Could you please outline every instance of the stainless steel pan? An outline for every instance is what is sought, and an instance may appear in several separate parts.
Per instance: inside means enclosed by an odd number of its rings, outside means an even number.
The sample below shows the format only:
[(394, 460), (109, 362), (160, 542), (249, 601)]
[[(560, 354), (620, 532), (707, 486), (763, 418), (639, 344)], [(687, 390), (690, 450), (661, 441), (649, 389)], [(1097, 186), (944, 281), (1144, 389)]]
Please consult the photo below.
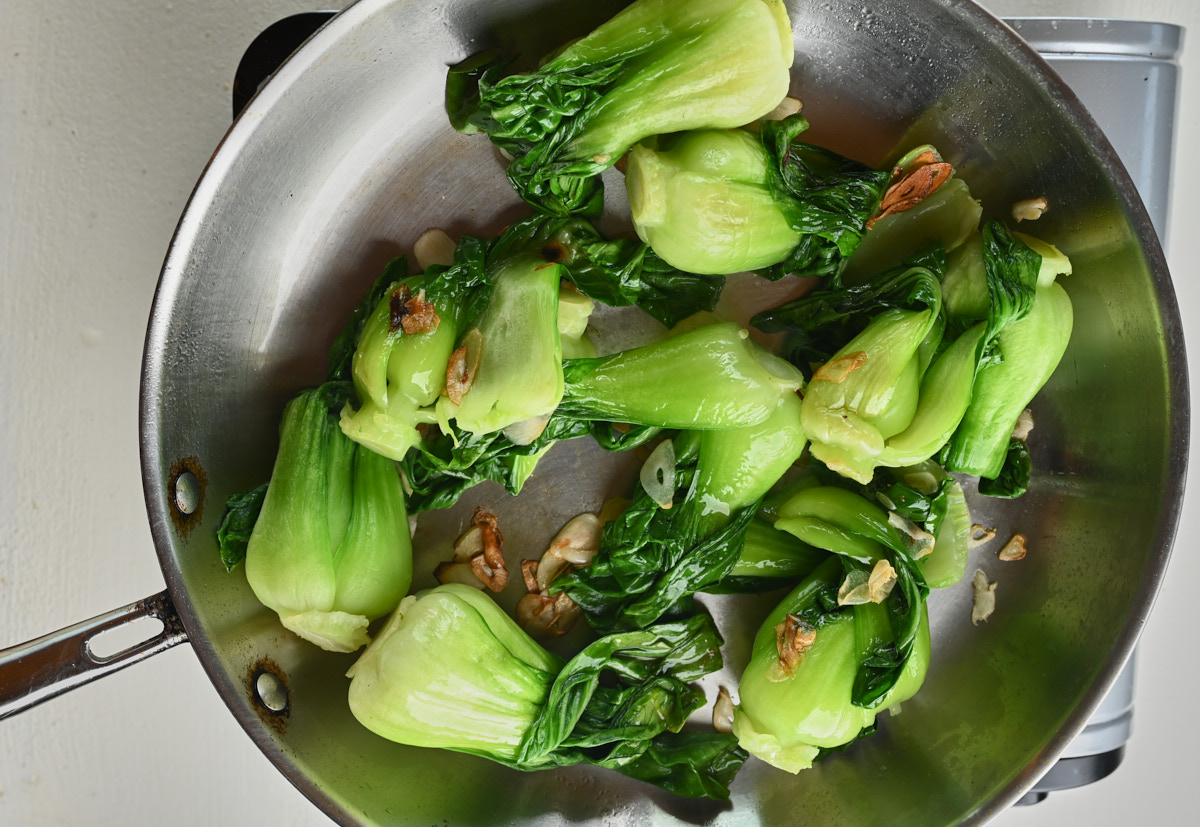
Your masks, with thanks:
[[(487, 234), (523, 211), (502, 177), (502, 163), (485, 139), (454, 134), (440, 106), (446, 65), (490, 45), (539, 52), (604, 20), (620, 2), (361, 0), (318, 32), (268, 83), (230, 130), (196, 188), (167, 254), (147, 333), (142, 392), (142, 459), (148, 513), (168, 590), (163, 595), (0, 655), (0, 715), (11, 712), (187, 639), (236, 718), (270, 759), (319, 807), (341, 823), (494, 823), (930, 824), (985, 820), (1019, 797), (1081, 728), (1130, 653), (1165, 568), (1181, 504), (1188, 431), (1188, 396), (1180, 320), (1163, 256), (1131, 183), (1093, 121), (1030, 49), (993, 18), (965, 0), (790, 3), (797, 49), (793, 88), (814, 125), (810, 137), (877, 164), (898, 147), (932, 141), (951, 159), (992, 214), (1030, 196), (1046, 195), (1052, 207), (1035, 229), (1070, 254), (1076, 270), (1066, 283), (1077, 313), (1076, 332), (1064, 363), (1035, 405), (1036, 477), (1029, 495), (1013, 504), (976, 503), (976, 520), (1027, 535), (1031, 552), (1021, 563), (1001, 564), (981, 550), (972, 562), (998, 582), (998, 609), (987, 625), (971, 626), (967, 584), (933, 597), (935, 657), (925, 689), (873, 737), (799, 777), (748, 763), (728, 805), (680, 800), (611, 774), (579, 768), (526, 776), (473, 757), (393, 746), (358, 726), (345, 707), (347, 657), (320, 652), (288, 635), (254, 599), (240, 573), (224, 573), (212, 537), (226, 496), (261, 482), (270, 471), (281, 404), (297, 390), (321, 380), (327, 343), (382, 265), (429, 227)], [(489, 488), (473, 497), (499, 509), (512, 548), (540, 549), (559, 524), (626, 480), (629, 469), (573, 444), (557, 448), (516, 504)], [(718, 681), (733, 685), (763, 608), (747, 602), (713, 602), (726, 630), (728, 670)], [(96, 630), (148, 616), (162, 619), (163, 633), (107, 660), (88, 654)], [(422, 518), (417, 567), (426, 577), (463, 520), (461, 508)]]

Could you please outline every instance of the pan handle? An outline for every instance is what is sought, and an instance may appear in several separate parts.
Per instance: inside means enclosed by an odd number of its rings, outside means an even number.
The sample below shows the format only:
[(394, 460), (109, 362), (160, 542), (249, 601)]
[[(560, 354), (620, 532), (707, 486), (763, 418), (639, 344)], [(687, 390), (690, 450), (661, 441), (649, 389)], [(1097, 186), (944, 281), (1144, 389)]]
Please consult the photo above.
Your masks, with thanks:
[[(164, 592), (68, 627), (23, 644), (0, 650), (0, 720), (30, 708), (74, 688), (133, 664), (188, 640), (168, 593)], [(101, 655), (93, 651), (92, 642), (102, 634), (148, 618), (157, 619), (163, 626), (153, 636), (113, 654)]]

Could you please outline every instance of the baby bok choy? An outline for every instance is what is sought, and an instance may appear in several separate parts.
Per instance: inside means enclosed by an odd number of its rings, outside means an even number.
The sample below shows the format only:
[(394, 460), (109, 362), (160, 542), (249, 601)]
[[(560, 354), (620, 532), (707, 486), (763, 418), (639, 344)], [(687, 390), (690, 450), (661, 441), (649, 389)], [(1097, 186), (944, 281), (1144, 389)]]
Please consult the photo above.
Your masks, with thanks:
[(740, 127), (769, 113), (787, 94), (793, 51), (790, 23), (782, 0), (638, 0), (592, 32), (549, 56), (531, 73), (508, 73), (512, 60), (484, 52), (449, 70), (445, 104), (453, 127), (464, 133), (483, 132), (514, 159), (506, 173), (518, 194), (540, 212), (556, 215), (600, 214), (603, 194), (598, 174), (615, 164), (640, 138), (685, 130)]
[(246, 548), (245, 567), (247, 580), (259, 601), (277, 613), (283, 625), (305, 639), (331, 651), (350, 652), (368, 643), (367, 623), (391, 611), (408, 591), (412, 576), (412, 555), (408, 520), (400, 480), (393, 462), (345, 438), (332, 411), (339, 409), (349, 390), (339, 383), (329, 383), (313, 390), (304, 391), (288, 403), (283, 415), (279, 450), (262, 505)]
[(520, 425), (512, 435), (519, 444), (528, 444), (554, 408), (562, 392), (561, 361), (564, 344), (574, 356), (593, 354), (584, 335), (595, 299), (611, 305), (638, 304), (666, 325), (716, 304), (722, 281), (681, 271), (664, 264), (642, 243), (629, 239), (607, 240), (587, 220), (535, 217), (516, 222), (494, 240), (465, 237), (455, 246), (453, 263), (431, 265), (421, 274), (409, 277), (403, 256), (390, 263), (357, 312), (362, 322), (349, 325), (332, 350), (354, 355), (330, 356), (342, 365), (334, 375), (348, 374), (353, 380), (357, 398), (343, 410), (342, 428), (349, 437), (392, 459), (401, 460), (423, 439), (418, 426), (456, 421), (456, 430), (479, 437)]
[[(799, 398), (793, 393), (783, 394), (775, 411), (763, 422), (739, 428), (682, 432), (659, 447), (670, 447), (674, 462), (662, 470), (671, 479), (641, 485), (623, 513), (605, 525), (598, 553), (590, 563), (553, 583), (551, 592), (563, 591), (579, 606), (591, 627), (599, 632), (646, 627), (664, 617), (675, 617), (695, 611), (691, 595), (719, 585), (727, 589), (729, 576), (761, 579), (811, 569), (815, 552), (802, 544), (784, 541), (773, 528), (756, 520), (759, 503), (768, 490), (799, 458), (806, 443), (799, 421)], [(658, 450), (646, 462), (653, 463)]]
[[(915, 465), (940, 453), (960, 427), (970, 406), (979, 404), (979, 376), (1002, 359), (1000, 342), (1030, 311), (1035, 295), (1040, 257), (999, 223), (992, 221), (981, 232), (978, 280), (961, 276), (963, 258), (955, 253), (949, 258), (936, 246), (916, 259), (859, 284), (822, 289), (756, 317), (754, 323), (766, 331), (791, 333), (793, 359), (819, 364), (805, 394), (802, 423), (812, 443), (812, 456), (847, 478), (867, 484), (878, 467), (894, 468)], [(943, 282), (951, 283), (956, 306), (978, 308), (978, 316), (947, 312), (943, 299)], [(1021, 397), (1000, 442), (1003, 449), (1015, 419), (1030, 397)], [(1009, 366), (1030, 361), (1014, 347)]]
[(799, 491), (780, 507), (775, 526), (836, 555), (820, 565), (776, 607), (761, 626), (753, 644), (751, 660), (741, 678), (732, 728), (745, 750), (791, 773), (807, 767), (826, 750), (840, 747), (871, 731), (877, 713), (913, 696), (923, 681), (929, 658), (929, 630), (925, 602), (929, 590), (915, 559), (933, 549), (933, 537), (896, 514), (889, 514), (860, 495), (838, 487), (814, 486)]
[[(416, 422), (436, 423), (401, 459), (411, 491), (410, 508), (414, 511), (450, 506), (462, 492), (484, 479), (501, 483), (512, 494), (518, 493), (540, 458), (556, 441), (593, 433), (610, 449), (621, 450), (639, 445), (637, 438), (612, 433), (609, 424), (555, 414), (562, 391), (564, 352), (583, 359), (594, 352), (584, 333), (596, 301), (612, 305), (638, 305), (665, 325), (715, 306), (722, 281), (679, 271), (665, 264), (637, 239), (606, 240), (586, 219), (535, 216), (514, 223), (499, 237), (487, 242), (467, 236), (457, 246), (454, 266), (429, 268), (422, 277), (424, 295), (444, 312), (443, 326), (460, 332), (441, 368), (443, 396), (433, 407), (416, 409)], [(396, 428), (410, 434), (414, 422), (407, 421)], [(364, 333), (360, 350), (373, 341)], [(399, 350), (405, 339), (395, 338)]]
[[(753, 323), (767, 331), (794, 331), (803, 343), (796, 358), (803, 360), (812, 352), (818, 365), (805, 392), (801, 415), (802, 426), (811, 443), (811, 455), (845, 476), (868, 483), (876, 465), (885, 464), (888, 440), (899, 435), (906, 441), (905, 464), (924, 459), (939, 449), (958, 421), (952, 414), (948, 429), (940, 421), (945, 417), (943, 387), (929, 388), (922, 383), (942, 333), (940, 285), (936, 273), (926, 267), (916, 266), (894, 269), (869, 287), (825, 289), (756, 317)], [(937, 404), (919, 407), (922, 392), (938, 394)], [(967, 373), (964, 392), (968, 394), (973, 373)], [(915, 427), (921, 432), (913, 438), (905, 432)], [(925, 418), (936, 420), (932, 425), (923, 425)], [(841, 339), (857, 330), (843, 345)], [(928, 450), (926, 456), (908, 456)], [(937, 443), (939, 429), (946, 432)], [(929, 371), (937, 377), (944, 371)]]
[(783, 397), (801, 389), (804, 377), (797, 368), (751, 341), (748, 332), (733, 322), (719, 322), (694, 329), (651, 344), (603, 357), (569, 360), (565, 365), (566, 388), (559, 410), (562, 415), (585, 420), (599, 420), (678, 429), (728, 429), (758, 424), (777, 411)]
[(467, 586), (450, 583), (405, 599), (350, 671), (349, 705), (360, 723), (384, 738), (413, 746), (442, 748), (481, 756), (527, 772), (577, 764), (603, 766), (685, 796), (728, 798), (728, 785), (746, 757), (732, 736), (714, 732), (681, 732), (687, 716), (706, 703), (702, 691), (688, 683), (720, 667), (720, 636), (708, 615), (697, 615), (684, 622), (600, 638), (566, 662), (541, 647), (486, 595)]
[(407, 276), (406, 260), (402, 257), (390, 263), (382, 278), (401, 277), (390, 283), (364, 323), (351, 361), (351, 371), (358, 407), (348, 402), (341, 412), (341, 428), (349, 438), (392, 460), (401, 460), (421, 438), (417, 425), (434, 421), (431, 409), (444, 389), (447, 363), (454, 348), (457, 328), (457, 297), (441, 289), (446, 282), (431, 279), (427, 282), (435, 296), (427, 294), (425, 276)]
[(929, 633), (927, 620), (921, 619), (912, 653), (889, 688), (873, 705), (856, 704), (854, 687), (862, 664), (868, 656), (858, 639), (860, 626), (879, 626), (866, 615), (879, 613), (878, 605), (838, 606), (837, 595), (844, 570), (835, 558), (819, 566), (777, 605), (761, 626), (755, 638), (750, 661), (740, 679), (732, 729), (745, 751), (776, 767), (792, 773), (808, 768), (825, 753), (872, 733), (877, 714), (912, 697), (922, 684), (929, 660)]
[(745, 129), (695, 131), (649, 139), (634, 146), (627, 159), (626, 182), (635, 230), (668, 263), (691, 272), (727, 274), (760, 269), (768, 278), (835, 274), (857, 246), (879, 202), (889, 175), (829, 151), (797, 140), (809, 124), (804, 117), (795, 114), (781, 121), (766, 120), (758, 133)]
[[(1073, 326), (1073, 306), (1066, 292), (1054, 279), (1070, 270), (1070, 262), (1055, 248), (1031, 237), (988, 227), (982, 237), (982, 268), (969, 266), (949, 271), (947, 275), (964, 271), (959, 294), (979, 293), (968, 285), (979, 280), (979, 269), (989, 289), (988, 326), (994, 337), (988, 358), (982, 359), (973, 384), (971, 401), (942, 458), (948, 470), (980, 476), (980, 493), (1008, 497), (1019, 496), (1028, 486), (1029, 458), (1023, 440), (1012, 437), (1018, 418), (1056, 369), (1068, 346)], [(995, 290), (992, 284), (1011, 284), (1019, 280), (1020, 290)], [(997, 315), (1007, 316), (1005, 325), (996, 322)], [(1020, 277), (1006, 277), (1006, 273), (1018, 273)]]

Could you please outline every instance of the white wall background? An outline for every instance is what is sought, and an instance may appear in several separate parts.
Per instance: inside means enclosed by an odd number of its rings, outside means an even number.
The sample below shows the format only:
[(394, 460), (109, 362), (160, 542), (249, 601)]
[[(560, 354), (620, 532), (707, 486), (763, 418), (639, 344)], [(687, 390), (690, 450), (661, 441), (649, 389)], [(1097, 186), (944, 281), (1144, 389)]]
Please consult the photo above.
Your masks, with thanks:
[[(0, 603), (0, 648), (158, 592), (164, 585), (147, 528), (141, 488), (136, 424), (140, 361), (146, 319), (162, 258), (185, 199), (228, 124), (232, 75), (243, 50), (262, 27), (290, 13), (322, 7), (312, 0), (216, 0), (156, 4), (131, 0), (4, 0), (0, 26)], [(0, 825), (181, 824), (323, 824), (325, 819), (273, 769), (227, 713), (188, 647), (179, 648), (0, 724)], [(1150, 813), (1166, 823), (1190, 822), (1195, 745), (1200, 739), (1194, 708), (1193, 586), (1200, 573), (1191, 547), (1200, 518), (1186, 512), (1171, 570), (1141, 644), (1134, 734), (1123, 767), (1100, 785), (1054, 795), (1040, 806), (1002, 814), (999, 825), (1127, 824)], [(1200, 98), (1192, 90), (1200, 63), (1185, 46), (1170, 254), (1194, 365), (1200, 365), (1199, 293), (1189, 266), (1200, 258), (1194, 194), (1200, 182), (1194, 147), (1200, 144)], [(1200, 30), (1200, 4), (1182, 0), (989, 0), (983, 4), (998, 15), (1090, 16), (1163, 20)], [(1200, 495), (1194, 485), (1187, 512)]]

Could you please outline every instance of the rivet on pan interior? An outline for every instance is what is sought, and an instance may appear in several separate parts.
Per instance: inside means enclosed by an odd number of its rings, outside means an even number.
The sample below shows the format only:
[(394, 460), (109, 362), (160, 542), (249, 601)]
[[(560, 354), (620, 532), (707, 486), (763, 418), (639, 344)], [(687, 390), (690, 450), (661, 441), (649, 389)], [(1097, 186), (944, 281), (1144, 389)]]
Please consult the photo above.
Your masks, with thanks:
[(199, 482), (194, 473), (189, 470), (184, 470), (175, 477), (173, 484), (173, 502), (178, 511), (186, 515), (192, 514), (199, 507), (201, 491)]
[(267, 709), (275, 713), (280, 713), (286, 710), (288, 705), (288, 697), (287, 688), (279, 677), (272, 672), (264, 670), (259, 672), (254, 683), (255, 694), (258, 701)]
[(201, 522), (207, 484), (207, 478), (203, 468), (198, 459), (193, 456), (187, 456), (179, 459), (172, 465), (167, 476), (167, 498), (171, 520), (178, 532), (186, 537), (196, 525)]

